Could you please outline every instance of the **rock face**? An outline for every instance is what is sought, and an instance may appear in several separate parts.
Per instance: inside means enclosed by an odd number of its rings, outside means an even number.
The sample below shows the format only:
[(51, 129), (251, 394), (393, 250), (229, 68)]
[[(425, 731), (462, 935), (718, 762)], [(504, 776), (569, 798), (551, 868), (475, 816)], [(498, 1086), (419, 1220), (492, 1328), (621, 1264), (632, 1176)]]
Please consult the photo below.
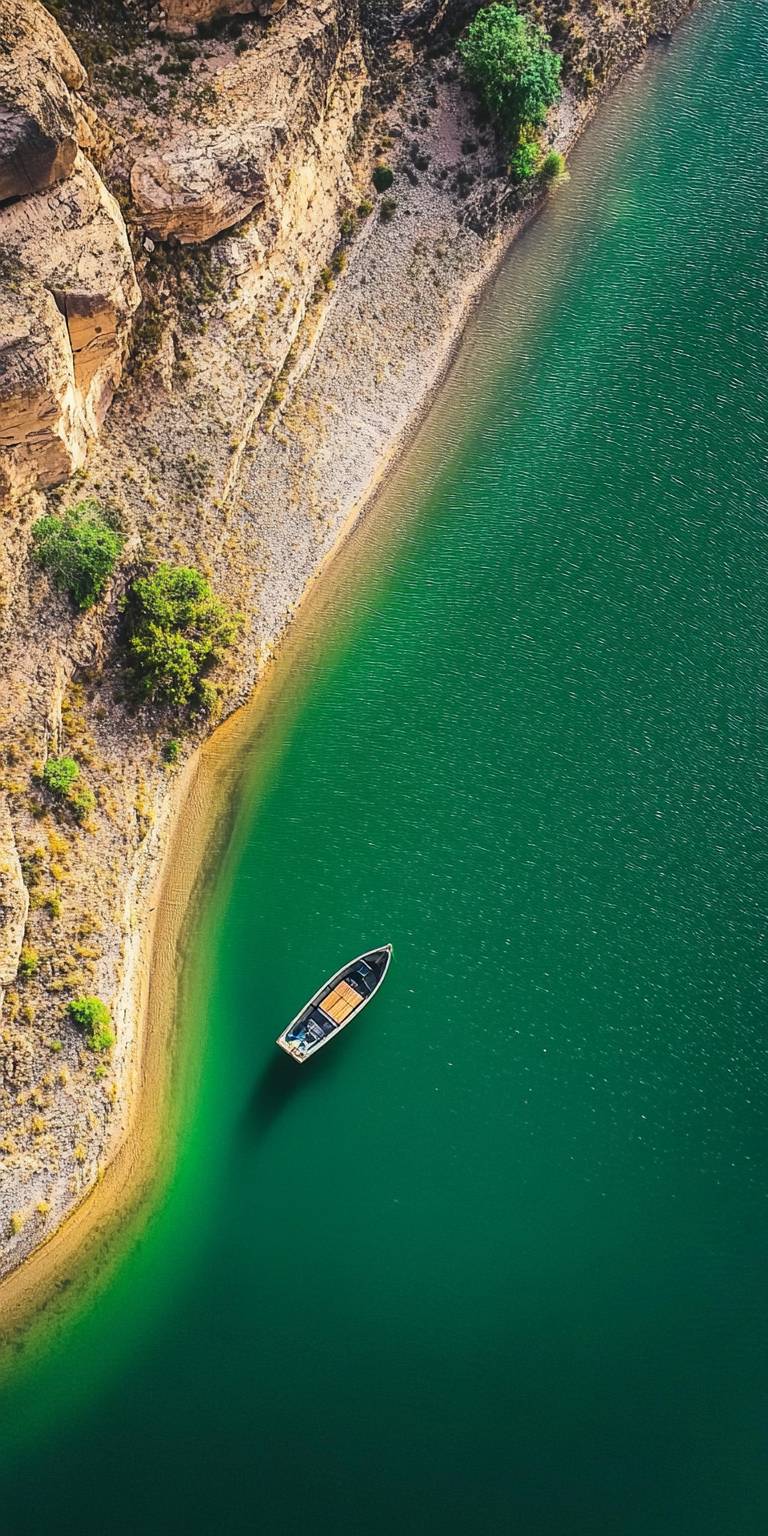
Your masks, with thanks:
[(71, 93), (83, 86), (86, 76), (82, 65), (52, 16), (35, 0), (0, 0), (0, 203), (42, 189), (71, 174), (77, 152), (80, 120), (78, 105)]
[(97, 432), (121, 374), (132, 315), (141, 297), (120, 209), (88, 160), (78, 151), (72, 175), (49, 189), (0, 209), (0, 241), (6, 278), (0, 300), (0, 451), (7, 487), (52, 486), (82, 464), (87, 443)]
[(0, 797), (0, 1010), (2, 1006), (6, 987), (15, 979), (29, 911), (29, 896), (24, 881), (19, 857), (14, 838), (10, 815), (5, 797)]
[(189, 36), (198, 24), (205, 23), (228, 16), (245, 14), (254, 12), (257, 8), (256, 0), (163, 0), (155, 9), (158, 25), (170, 36)]
[(267, 168), (286, 132), (281, 124), (257, 123), (243, 133), (226, 128), (198, 132), (192, 140), (184, 138), (171, 143), (161, 155), (148, 155), (133, 164), (131, 172), (131, 193), (143, 228), (154, 238), (176, 237), (182, 243), (204, 242), (244, 218), (258, 204), (264, 201), (267, 185)]
[[(278, 222), (288, 201), (286, 175), (301, 177), (314, 149), (312, 138), (327, 117), (343, 76), (358, 73), (360, 93), (367, 77), (353, 8), (345, 1), (323, 0), (284, 12), (259, 45), (223, 63), (215, 75), (217, 102), (210, 125), (190, 125), (171, 134), (157, 151), (138, 156), (131, 168), (130, 183), (138, 224), (155, 239), (173, 236), (183, 244), (209, 240), (259, 208), (271, 209)], [(359, 98), (346, 127), (348, 133), (359, 105)]]

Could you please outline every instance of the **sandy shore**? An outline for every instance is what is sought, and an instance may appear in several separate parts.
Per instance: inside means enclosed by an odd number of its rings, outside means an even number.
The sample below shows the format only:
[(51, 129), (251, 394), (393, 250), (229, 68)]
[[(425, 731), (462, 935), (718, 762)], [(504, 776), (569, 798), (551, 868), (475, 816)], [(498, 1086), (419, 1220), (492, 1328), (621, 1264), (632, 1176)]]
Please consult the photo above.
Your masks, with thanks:
[[(49, 1237), (0, 1282), (1, 1336), (13, 1346), (33, 1315), (52, 1322), (84, 1274), (109, 1275), (109, 1253), (120, 1251), (114, 1235), (138, 1215), (174, 1146), (167, 1122), (177, 1053), (173, 1033), (187, 928), (228, 824), (243, 770), (246, 744), (269, 711), (277, 673), (268, 663), (280, 645), (287, 666), (300, 651), (302, 626), (293, 624), (298, 607), (307, 618), (322, 608), (324, 591), (343, 564), (345, 543), (425, 415), (451, 364), (469, 315), (535, 206), (490, 237), (465, 226), (461, 210), (435, 170), (455, 158), (455, 137), (468, 127), (456, 91), (448, 85), (443, 109), (421, 138), (434, 172), (413, 182), (398, 176), (396, 208), (391, 221), (372, 220), (331, 300), (321, 329), (298, 357), (279, 416), (268, 431), (257, 424), (238, 457), (238, 490), (249, 547), (258, 552), (258, 627), (249, 668), (242, 677), (241, 698), (262, 678), (250, 705), (231, 716), (194, 755), (166, 793), (153, 851), (135, 895), (135, 941), (126, 968), (121, 1005), (133, 1022), (126, 1116), (103, 1176)], [(565, 98), (553, 127), (553, 141), (565, 151), (576, 141), (595, 107)], [(333, 558), (333, 569), (317, 583)]]

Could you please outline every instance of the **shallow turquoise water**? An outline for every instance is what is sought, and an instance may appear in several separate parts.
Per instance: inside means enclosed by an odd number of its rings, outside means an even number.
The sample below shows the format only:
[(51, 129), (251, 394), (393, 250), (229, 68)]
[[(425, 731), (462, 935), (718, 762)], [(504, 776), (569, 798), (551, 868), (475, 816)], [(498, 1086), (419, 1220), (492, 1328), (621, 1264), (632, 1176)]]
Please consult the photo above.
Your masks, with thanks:
[[(765, 1007), (765, 333), (768, 305), (762, 141), (768, 70), (768, 7), (710, 4), (608, 107), (574, 161), (573, 178), (521, 244), (479, 317), (444, 398), (370, 535), (355, 541), (337, 578), (344, 620), (320, 622), (291, 660), (267, 730), (258, 730), (229, 850), (205, 902), (188, 971), (182, 1031), (204, 1041), (200, 1079), (187, 1107), (175, 1174), (143, 1234), (99, 1295), (3, 1393), (0, 1468), (2, 1530), (102, 1532), (520, 1532), (527, 1536), (752, 1536), (768, 1526), (768, 1376)], [(302, 1071), (274, 1053), (273, 1037), (325, 974), (366, 945), (392, 939), (396, 958), (381, 997), (340, 1042)]]

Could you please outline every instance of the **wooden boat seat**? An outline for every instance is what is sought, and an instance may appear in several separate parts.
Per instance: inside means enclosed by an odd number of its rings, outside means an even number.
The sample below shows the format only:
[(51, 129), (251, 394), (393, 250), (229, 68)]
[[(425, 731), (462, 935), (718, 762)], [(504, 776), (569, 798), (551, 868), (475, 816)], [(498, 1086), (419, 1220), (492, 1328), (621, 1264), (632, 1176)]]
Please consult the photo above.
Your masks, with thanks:
[(346, 981), (342, 979), (320, 1003), (321, 1010), (337, 1024), (343, 1023), (362, 1000), (362, 995), (358, 992)]

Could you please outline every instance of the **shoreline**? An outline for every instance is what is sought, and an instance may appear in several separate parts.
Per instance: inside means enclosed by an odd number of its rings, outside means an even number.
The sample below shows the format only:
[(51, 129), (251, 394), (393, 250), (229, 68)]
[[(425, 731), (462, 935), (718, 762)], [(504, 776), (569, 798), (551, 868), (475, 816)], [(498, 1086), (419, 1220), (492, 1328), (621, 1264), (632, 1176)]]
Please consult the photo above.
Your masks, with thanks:
[[(269, 704), (274, 661), (301, 639), (303, 622), (321, 598), (330, 571), (338, 567), (354, 535), (364, 526), (424, 426), (451, 373), (473, 317), (523, 233), (542, 212), (549, 195), (545, 192), (495, 236), (463, 283), (419, 394), (373, 454), (365, 486), (353, 497), (313, 566), (302, 577), (301, 591), (288, 602), (251, 679), (244, 681), (245, 696), (188, 759), (166, 794), (161, 828), (137, 882), (130, 924), (139, 928), (138, 944), (126, 967), (120, 1006), (133, 1031), (124, 1121), (116, 1130), (104, 1173), (39, 1245), (0, 1281), (1, 1343), (11, 1350), (32, 1322), (55, 1324), (59, 1302), (68, 1307), (88, 1255), (113, 1252), (115, 1225), (123, 1215), (130, 1220), (143, 1208), (148, 1189), (161, 1179), (160, 1130), (178, 1063), (175, 1039), (168, 1042), (176, 1012), (185, 953), (184, 934), (192, 923), (211, 867), (218, 829), (233, 826), (237, 791), (247, 766), (241, 749)], [(570, 150), (580, 140), (601, 102), (593, 99), (557, 144)], [(311, 381), (317, 361), (316, 353), (298, 384), (296, 395)], [(62, 1282), (62, 1272), (74, 1261), (75, 1276)], [(106, 1262), (99, 1271), (105, 1283), (111, 1267)], [(642, 67), (648, 51), (630, 67)], [(295, 404), (292, 396), (283, 414), (288, 415)], [(83, 1289), (99, 1286), (99, 1276)]]

